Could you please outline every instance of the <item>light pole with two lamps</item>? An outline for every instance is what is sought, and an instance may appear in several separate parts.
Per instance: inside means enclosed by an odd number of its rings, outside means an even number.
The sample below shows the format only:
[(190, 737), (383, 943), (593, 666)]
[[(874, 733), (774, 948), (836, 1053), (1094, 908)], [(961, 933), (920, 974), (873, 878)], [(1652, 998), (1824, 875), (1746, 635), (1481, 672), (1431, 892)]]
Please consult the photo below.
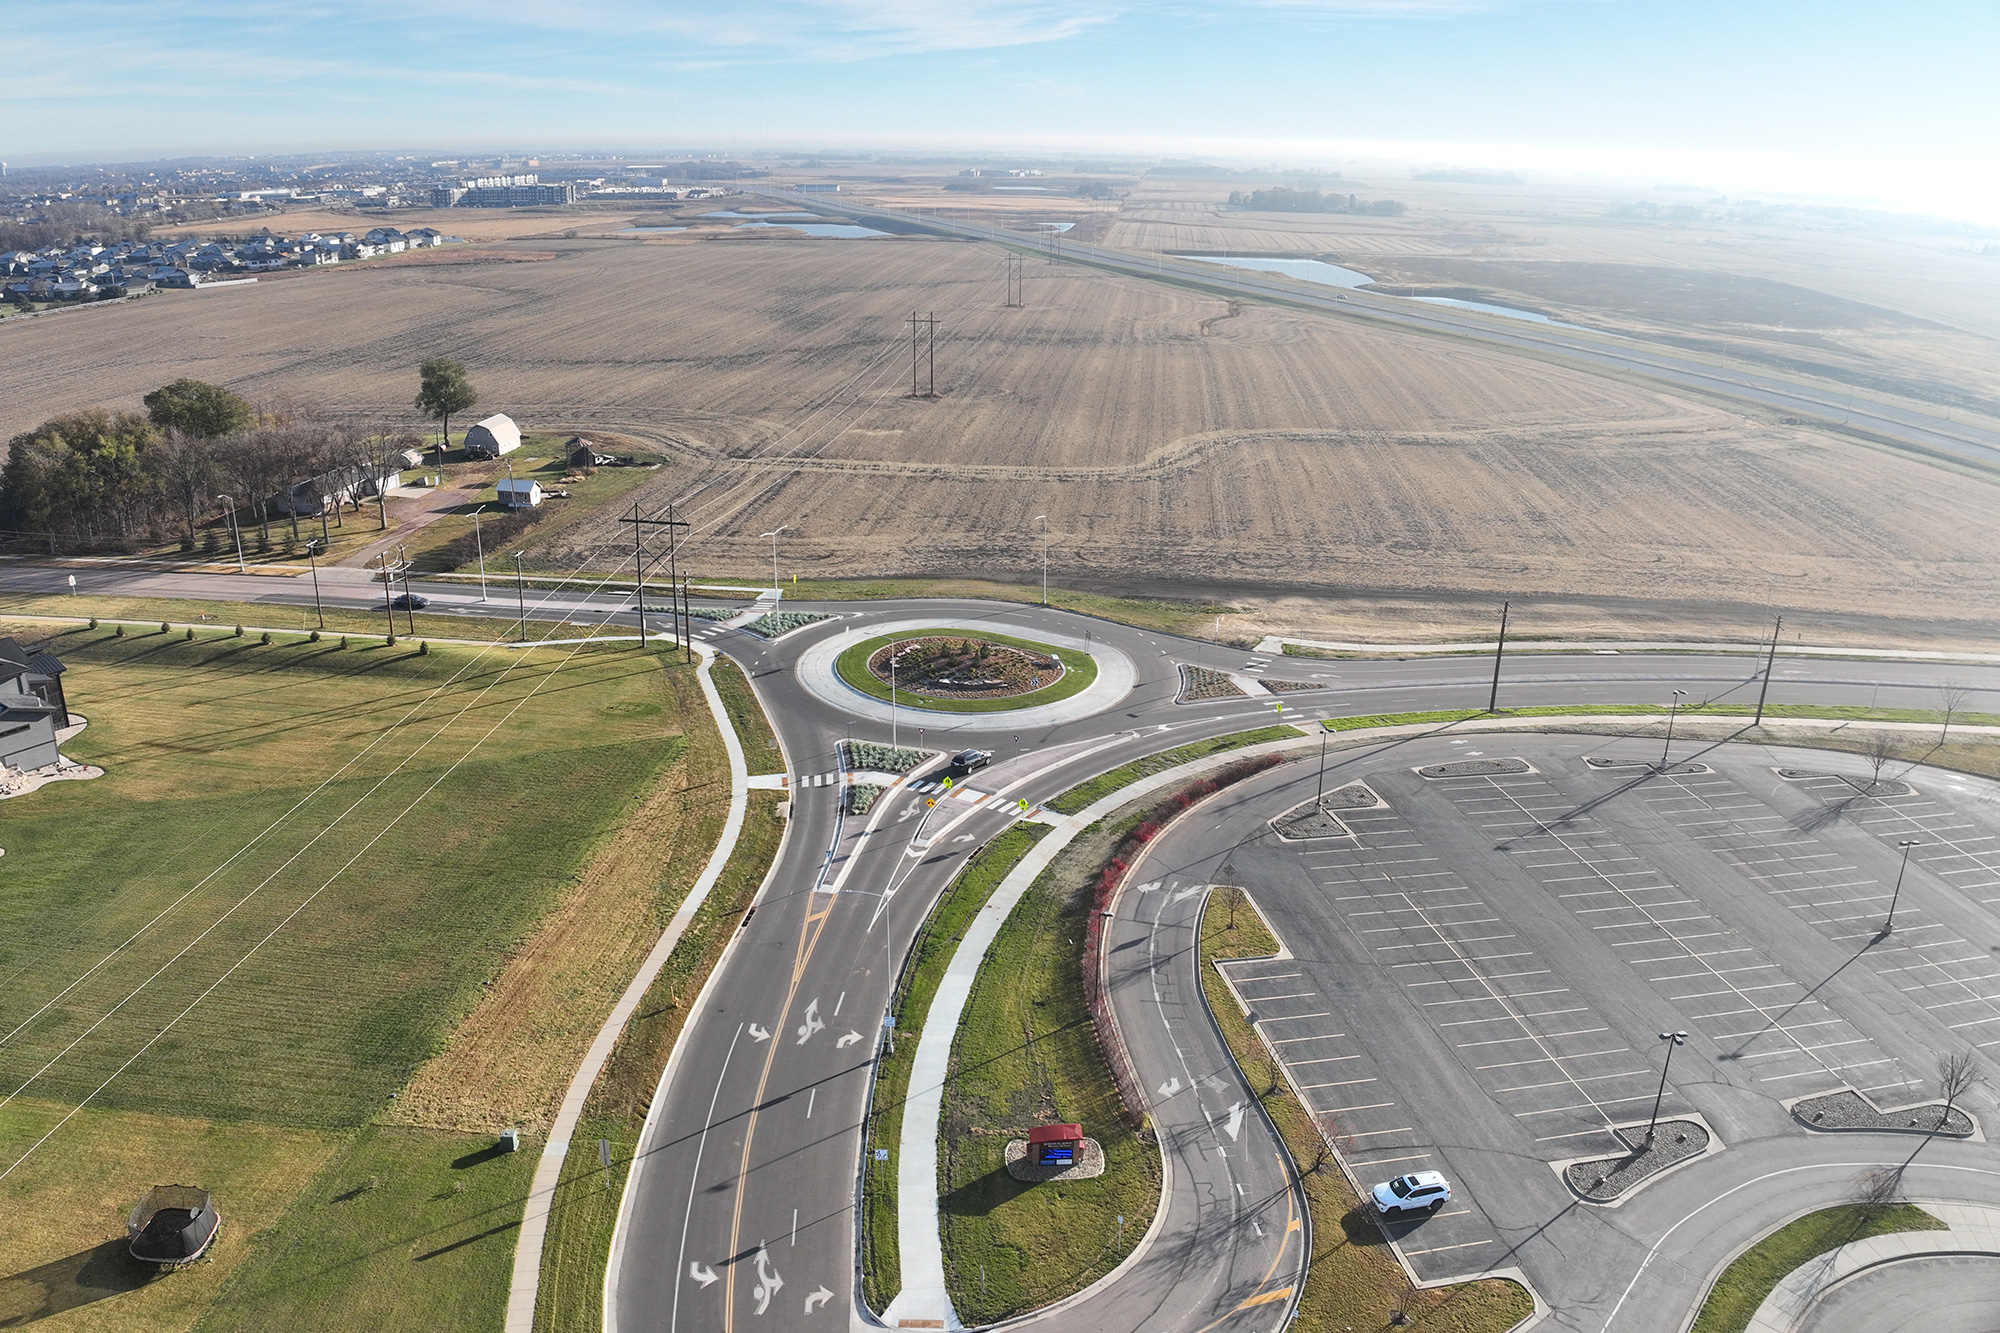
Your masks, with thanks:
[(1689, 692), (1683, 689), (1674, 689), (1671, 702), (1669, 718), (1660, 766), (1663, 772), (1669, 767), (1669, 756), (1675, 720), (1681, 699)]
[(1676, 1031), (1669, 1033), (1659, 1033), (1659, 1039), (1666, 1043), (1666, 1057), (1654, 1106), (1646, 1134), (1646, 1144), (1651, 1145), (1674, 1049), (1684, 1044), (1689, 1034), (1685, 1031)]
[(1898, 845), (1902, 850), (1902, 859), (1892, 896), (1892, 901), (1888, 916), (1882, 929), (1882, 934), (1886, 936), (1893, 932), (1894, 919), (1899, 897), (1911, 850), (1917, 846), (1922, 845), (1920, 840), (1908, 839), (1899, 841)]
[(773, 580), (774, 598), (781, 596), (779, 585), (777, 546), (777, 538), (783, 532), (788, 530), (788, 525), (760, 535), (769, 538), (772, 544)]
[(247, 572), (240, 535), (240, 528), (237, 523), (235, 502), (231, 496), (218, 494), (215, 498), (228, 503), (230, 507), (228, 511), (239, 564), (239, 573)]

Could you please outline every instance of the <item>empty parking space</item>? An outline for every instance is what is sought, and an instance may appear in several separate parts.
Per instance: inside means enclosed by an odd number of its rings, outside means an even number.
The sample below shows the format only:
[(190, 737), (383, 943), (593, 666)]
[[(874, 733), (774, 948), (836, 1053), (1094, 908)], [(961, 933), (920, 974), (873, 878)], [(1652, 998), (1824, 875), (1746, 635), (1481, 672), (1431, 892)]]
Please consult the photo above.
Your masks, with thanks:
[[(1459, 1191), (1443, 1211), (1391, 1227), (1402, 1254), (1423, 1278), (1459, 1277), (1520, 1260), (1507, 1217), (1548, 1215), (1571, 1201), (1548, 1163), (1625, 1151), (1616, 1127), (1695, 1112), (1787, 1132), (1782, 1102), (1850, 1086), (1889, 1106), (1923, 1098), (1932, 1052), (1955, 1042), (2000, 1050), (2000, 953), (1973, 942), (2000, 904), (2000, 817), (1911, 784), (1858, 791), (1849, 779), (1780, 773), (1762, 750), (1704, 756), (1665, 770), (1610, 743), (1523, 737), (1518, 751), (1432, 741), (1341, 776), (1370, 782), (1386, 807), (1343, 813), (1344, 836), (1285, 842), (1264, 830), (1235, 844), (1230, 858), (1296, 956), (1226, 964), (1226, 971), (1297, 1091), (1366, 1184), (1413, 1170), (1444, 1170)], [(1883, 933), (1904, 840), (1914, 852), (1891, 932)], [(1661, 1088), (1662, 1030), (1692, 1034)]]

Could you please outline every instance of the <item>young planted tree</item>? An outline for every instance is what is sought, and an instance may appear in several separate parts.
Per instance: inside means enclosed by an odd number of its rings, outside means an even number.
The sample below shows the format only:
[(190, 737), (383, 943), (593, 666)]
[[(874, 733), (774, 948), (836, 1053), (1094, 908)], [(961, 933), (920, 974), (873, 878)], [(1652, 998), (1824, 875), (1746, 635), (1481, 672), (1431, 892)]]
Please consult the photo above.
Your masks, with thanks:
[(189, 378), (180, 378), (149, 393), (142, 399), (152, 423), (162, 430), (174, 430), (191, 437), (214, 439), (249, 429), (255, 422), (256, 414), (251, 404), (226, 388)]
[(414, 404), (420, 411), (441, 423), (439, 450), (440, 467), (449, 438), (449, 422), (452, 415), (466, 411), (476, 404), (479, 396), (468, 380), (464, 367), (458, 361), (445, 357), (432, 357), (420, 365), (420, 388)]
[(1952, 678), (1947, 678), (1937, 685), (1943, 717), (1939, 746), (1946, 742), (1953, 717), (1964, 709), (1971, 691), (1965, 683)]
[(1969, 1091), (1977, 1076), (1975, 1055), (1969, 1050), (1939, 1052), (1937, 1058), (1936, 1071), (1940, 1089), (1946, 1100), (1939, 1124), (1939, 1130), (1948, 1129), (1949, 1117), (1956, 1104)]

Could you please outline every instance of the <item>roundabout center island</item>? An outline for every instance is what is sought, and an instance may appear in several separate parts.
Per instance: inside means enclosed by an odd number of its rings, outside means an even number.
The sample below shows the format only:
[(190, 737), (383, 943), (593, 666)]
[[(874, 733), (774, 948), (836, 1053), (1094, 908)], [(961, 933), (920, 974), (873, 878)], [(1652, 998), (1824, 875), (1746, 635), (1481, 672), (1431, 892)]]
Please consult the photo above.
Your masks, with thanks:
[(853, 689), (894, 706), (937, 712), (974, 713), (1010, 711), (1054, 703), (1086, 691), (1099, 675), (1092, 653), (981, 630), (963, 630), (947, 626), (884, 634), (847, 645), (833, 663), (840, 680)]

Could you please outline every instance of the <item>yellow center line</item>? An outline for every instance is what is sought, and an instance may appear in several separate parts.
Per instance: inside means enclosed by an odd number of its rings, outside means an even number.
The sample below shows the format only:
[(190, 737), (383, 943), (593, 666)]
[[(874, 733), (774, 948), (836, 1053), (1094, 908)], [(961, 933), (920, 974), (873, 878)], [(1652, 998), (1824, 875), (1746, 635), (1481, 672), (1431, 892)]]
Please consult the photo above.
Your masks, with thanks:
[[(1207, 1333), (1245, 1310), (1288, 1299), (1296, 1289), (1291, 1285), (1282, 1288), (1258, 1293), (1245, 1299), (1220, 1318), (1201, 1328), (1195, 1333)], [(1279, 1249), (1258, 1285), (1262, 1286), (1270, 1281), (1289, 1246), (1290, 1235), (1303, 1227), (1297, 1214), (1295, 1194), (1288, 1184), (1285, 1193), (1288, 1217)], [(1281, 1174), (1285, 1173), (1284, 1157), (1275, 1153)]]

